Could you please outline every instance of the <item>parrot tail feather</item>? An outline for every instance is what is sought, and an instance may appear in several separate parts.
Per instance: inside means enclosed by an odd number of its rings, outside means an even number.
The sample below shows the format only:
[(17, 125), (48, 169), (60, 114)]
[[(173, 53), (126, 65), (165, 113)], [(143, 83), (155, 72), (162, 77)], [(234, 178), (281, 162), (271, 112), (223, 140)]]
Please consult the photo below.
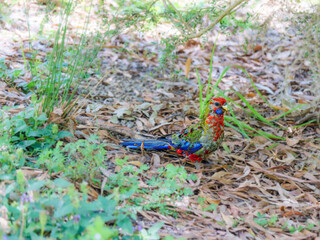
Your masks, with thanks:
[(122, 139), (121, 145), (126, 147), (130, 149), (140, 149), (143, 143), (143, 148), (147, 150), (154, 150), (169, 149), (169, 143), (164, 141), (157, 140), (151, 139)]

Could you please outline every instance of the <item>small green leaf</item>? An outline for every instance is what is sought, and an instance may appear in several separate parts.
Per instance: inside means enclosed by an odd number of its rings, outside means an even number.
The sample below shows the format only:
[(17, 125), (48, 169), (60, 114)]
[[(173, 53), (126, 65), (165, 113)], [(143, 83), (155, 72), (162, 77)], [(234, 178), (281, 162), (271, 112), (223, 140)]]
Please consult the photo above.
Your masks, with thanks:
[(36, 140), (24, 140), (26, 141), (22, 141), (17, 144), (17, 146), (22, 148), (25, 149), (30, 146), (34, 144), (35, 142), (36, 144)]
[(131, 115), (132, 111), (130, 109), (126, 108), (120, 108), (115, 111), (114, 112), (118, 118), (121, 118), (125, 115)]
[(140, 166), (140, 169), (144, 171), (148, 170), (150, 168), (145, 164), (144, 164)]
[(222, 146), (227, 153), (231, 153), (231, 152), (227, 144), (225, 143), (223, 143)]
[(108, 199), (105, 197), (99, 196), (97, 201), (99, 201), (103, 209), (107, 215), (112, 216), (114, 213), (116, 209), (117, 204), (115, 200), (109, 199)]
[(37, 120), (41, 121), (45, 121), (49, 118), (47, 118), (45, 113), (43, 113), (38, 117), (36, 118)]
[(15, 134), (19, 132), (23, 132), (27, 131), (29, 127), (28, 127), (25, 123), (21, 125), (14, 129), (13, 133), (14, 131), (14, 135)]
[(37, 131), (30, 130), (28, 134), (25, 134), (29, 137), (41, 137), (42, 135), (40, 130), (35, 130)]
[(167, 235), (164, 239), (165, 240), (175, 240), (175, 238), (171, 236)]
[(161, 111), (161, 109), (163, 106), (163, 104), (160, 104), (152, 106), (153, 111), (154, 111), (158, 112), (160, 109)]
[(133, 226), (131, 221), (129, 217), (124, 215), (121, 215), (121, 213), (118, 217), (117, 224), (119, 228), (121, 228), (124, 233), (131, 234), (133, 233)]
[(60, 131), (57, 135), (57, 140), (61, 139), (62, 138), (74, 136), (68, 131)]
[(0, 180), (4, 181), (7, 180), (14, 180), (15, 179), (14, 175), (10, 174), (1, 174), (0, 176)]
[(162, 227), (164, 224), (163, 222), (158, 222), (160, 223), (155, 223), (152, 227), (148, 229), (148, 232), (152, 235), (156, 234)]
[(44, 180), (39, 180), (41, 181), (36, 181), (30, 184), (28, 188), (27, 187), (27, 191), (38, 190), (46, 184), (46, 181)]
[(59, 179), (56, 179), (52, 182), (57, 186), (63, 188), (70, 187), (68, 186), (72, 185), (70, 182), (62, 178), (57, 178)]
[(74, 208), (72, 204), (71, 203), (69, 204), (63, 205), (62, 207), (58, 207), (55, 212), (53, 217), (55, 218), (59, 218), (67, 215), (73, 212), (74, 210)]

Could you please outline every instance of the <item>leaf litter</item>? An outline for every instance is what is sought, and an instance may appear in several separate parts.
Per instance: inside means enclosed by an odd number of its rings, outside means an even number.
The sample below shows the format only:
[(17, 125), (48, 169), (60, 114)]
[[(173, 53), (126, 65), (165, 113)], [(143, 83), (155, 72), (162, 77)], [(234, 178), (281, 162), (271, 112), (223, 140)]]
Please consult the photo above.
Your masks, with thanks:
[[(190, 239), (312, 239), (319, 237), (320, 187), (320, 129), (316, 121), (297, 128), (293, 127), (318, 117), (320, 104), (312, 105), (315, 98), (310, 90), (312, 82), (311, 77), (308, 73), (310, 63), (302, 58), (297, 58), (297, 45), (302, 39), (271, 28), (259, 33), (255, 30), (246, 30), (240, 35), (220, 36), (217, 41), (212, 74), (213, 79), (218, 79), (224, 68), (232, 64), (240, 65), (249, 73), (256, 86), (272, 105), (273, 109), (264, 103), (255, 92), (249, 80), (239, 69), (231, 68), (222, 80), (219, 86), (222, 90), (234, 89), (243, 95), (250, 104), (265, 118), (272, 119), (284, 110), (292, 109), (302, 103), (307, 104), (283, 118), (278, 119), (273, 122), (284, 129), (273, 128), (251, 117), (237, 106), (233, 106), (237, 118), (250, 125), (276, 136), (284, 137), (284, 140), (267, 139), (261, 136), (255, 136), (247, 140), (233, 128), (226, 128), (224, 144), (230, 153), (221, 148), (210, 157), (209, 162), (205, 162), (196, 167), (179, 158), (163, 153), (130, 153), (117, 145), (120, 138), (127, 137), (135, 138), (161, 136), (178, 131), (195, 122), (198, 115), (198, 93), (195, 69), (199, 70), (200, 77), (204, 81), (208, 79), (210, 55), (213, 42), (201, 43), (198, 39), (188, 41), (185, 46), (180, 46), (177, 52), (178, 59), (174, 66), (182, 72), (177, 77), (179, 81), (173, 81), (168, 71), (161, 72), (157, 68), (158, 49), (150, 44), (150, 36), (140, 36), (130, 33), (122, 34), (105, 44), (98, 57), (102, 63), (102, 71), (106, 73), (106, 79), (91, 94), (91, 98), (81, 99), (87, 102), (79, 111), (76, 117), (75, 134), (76, 138), (83, 138), (95, 132), (107, 143), (108, 163), (100, 168), (105, 179), (118, 170), (114, 164), (116, 159), (128, 157), (128, 163), (137, 167), (147, 163), (151, 168), (146, 176), (141, 176), (140, 185), (146, 186), (145, 182), (153, 177), (158, 169), (170, 163), (184, 166), (188, 173), (197, 175), (197, 180), (186, 182), (195, 194), (176, 202), (166, 201), (178, 213), (177, 217), (166, 216), (155, 211), (140, 211), (140, 221), (147, 226), (160, 221), (166, 223), (160, 232), (162, 236), (169, 234)], [(7, 83), (1, 81), (0, 94), (0, 105), (5, 106), (18, 106), (9, 112), (13, 114), (23, 110), (29, 102), (29, 98), (19, 89), (10, 87)], [(9, 37), (0, 53), (0, 57), (5, 57), (12, 68), (24, 69), (21, 48)], [(37, 169), (23, 169), (27, 178), (49, 179), (48, 174)], [(88, 186), (91, 199), (96, 199), (103, 190), (104, 179), (102, 186), (94, 185)], [(35, 47), (42, 57), (52, 46), (48, 43), (36, 42)], [(314, 227), (292, 233), (284, 226), (305, 226), (311, 222)], [(8, 23), (5, 27), (1, 27), (0, 32), (13, 35), (13, 29), (17, 27)], [(8, 228), (5, 210), (1, 210), (0, 224), (4, 229)], [(241, 106), (246, 107), (236, 94), (230, 93), (228, 96)], [(131, 51), (125, 52), (116, 50), (125, 46), (124, 42), (129, 42)], [(27, 80), (28, 73), (15, 80), (16, 85)], [(154, 54), (148, 58), (142, 54), (147, 49)], [(217, 205), (215, 210), (203, 211), (212, 204)], [(205, 200), (201, 208), (198, 202), (199, 196)], [(267, 221), (266, 225), (258, 222), (259, 216)], [(219, 31), (213, 30), (210, 35), (216, 37)], [(278, 218), (276, 222), (269, 222), (274, 215)], [(244, 38), (249, 43), (244, 50)], [(98, 82), (98, 75), (90, 74)], [(83, 89), (88, 84), (83, 82)], [(28, 36), (25, 32), (20, 36)], [(56, 109), (56, 114), (62, 111)]]

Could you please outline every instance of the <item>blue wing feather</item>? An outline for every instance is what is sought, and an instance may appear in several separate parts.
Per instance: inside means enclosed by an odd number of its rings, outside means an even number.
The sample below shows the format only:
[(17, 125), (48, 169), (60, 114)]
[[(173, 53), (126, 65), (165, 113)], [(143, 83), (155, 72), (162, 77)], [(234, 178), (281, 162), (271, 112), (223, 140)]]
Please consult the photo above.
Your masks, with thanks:
[(201, 149), (203, 146), (200, 141), (200, 139), (203, 133), (203, 129), (200, 123), (189, 127), (183, 131), (179, 133), (172, 135), (170, 144), (177, 149), (180, 149), (187, 152), (188, 153), (192, 154)]
[(143, 148), (149, 150), (155, 149), (154, 150), (168, 149), (169, 145), (169, 143), (164, 141), (149, 139), (122, 139), (123, 142), (119, 143), (123, 146), (125, 146), (130, 149), (140, 149), (140, 148), (143, 142)]
[(184, 140), (186, 139), (180, 139), (182, 140), (178, 142), (180, 143), (174, 143), (170, 142), (170, 145), (176, 149), (180, 149), (185, 151), (191, 154), (201, 149), (203, 146), (199, 141), (193, 144), (188, 141)]
[(130, 149), (140, 149), (143, 142), (143, 148), (147, 150), (166, 150), (174, 148), (175, 149), (180, 149), (190, 154), (194, 153), (199, 150), (203, 147), (199, 140), (203, 131), (202, 127), (194, 126), (195, 127), (190, 127), (182, 132), (175, 134), (166, 136), (162, 138), (156, 139), (122, 139), (123, 143), (119, 143), (123, 146), (125, 146)]

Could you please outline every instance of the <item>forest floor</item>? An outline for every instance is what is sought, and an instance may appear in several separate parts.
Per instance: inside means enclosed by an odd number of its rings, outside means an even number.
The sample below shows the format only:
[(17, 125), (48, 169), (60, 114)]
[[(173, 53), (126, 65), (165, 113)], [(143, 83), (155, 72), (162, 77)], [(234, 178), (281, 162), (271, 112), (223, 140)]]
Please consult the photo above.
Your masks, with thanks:
[[(138, 168), (145, 163), (150, 169), (138, 177), (139, 185), (144, 186), (156, 176), (159, 170), (171, 164), (184, 167), (188, 175), (196, 175), (196, 180), (185, 180), (180, 183), (192, 189), (192, 194), (183, 196), (174, 202), (167, 198), (162, 199), (168, 206), (169, 212), (162, 213), (159, 209), (139, 210), (137, 224), (147, 228), (158, 221), (165, 223), (159, 232), (160, 236), (170, 235), (190, 239), (320, 239), (320, 157), (319, 98), (312, 90), (317, 87), (310, 68), (310, 61), (302, 55), (304, 36), (299, 35), (294, 22), (286, 21), (280, 10), (275, 14), (271, 3), (263, 6), (265, 23), (258, 28), (253, 28), (232, 34), (223, 34), (214, 29), (207, 35), (207, 40), (203, 42), (198, 39), (190, 40), (183, 46), (178, 47), (176, 60), (167, 62), (165, 70), (159, 68), (161, 54), (158, 40), (153, 36), (170, 27), (163, 25), (149, 33), (125, 32), (105, 42), (96, 59), (97, 69), (90, 69), (88, 78), (81, 83), (80, 89), (85, 89), (89, 82), (91, 88), (89, 95), (83, 94), (79, 103), (80, 109), (73, 117), (78, 122), (69, 129), (75, 134), (74, 139), (86, 138), (95, 132), (105, 144), (107, 159), (99, 177), (103, 183), (111, 175), (119, 171), (116, 159), (126, 159), (127, 164)], [(238, 68), (231, 67), (218, 85), (221, 90), (234, 90), (241, 94), (260, 115), (273, 122), (272, 127), (246, 113), (240, 106), (251, 112), (234, 91), (226, 91), (226, 95), (239, 105), (230, 104), (236, 118), (254, 128), (268, 133), (279, 138), (266, 138), (258, 133), (246, 138), (234, 128), (226, 127), (223, 145), (206, 161), (196, 166), (184, 159), (164, 153), (132, 153), (118, 145), (121, 138), (161, 136), (180, 130), (195, 122), (199, 114), (199, 92), (196, 68), (204, 84), (208, 79), (211, 51), (217, 38), (213, 60), (212, 78), (215, 82), (227, 66), (238, 65), (247, 71), (254, 83)], [(24, 72), (11, 83), (0, 81), (0, 106), (20, 106), (17, 111), (23, 110), (30, 102), (30, 96), (17, 86), (32, 81), (30, 71), (25, 71), (25, 58), (28, 59), (29, 43), (32, 39), (32, 49), (37, 51), (37, 60), (45, 63), (47, 54), (52, 48), (51, 37), (34, 38), (39, 30), (41, 18), (44, 14), (44, 6), (31, 2), (29, 20), (31, 24), (29, 33), (22, 4), (16, 7), (4, 18), (0, 19), (0, 59), (4, 59), (8, 70), (20, 69)], [(103, 186), (91, 185), (91, 196), (93, 200), (99, 195)], [(306, 105), (277, 120), (281, 114), (300, 105)], [(46, 22), (47, 31), (55, 28), (57, 22)], [(78, 29), (76, 15), (71, 22), (70, 28)], [(269, 105), (257, 94), (254, 86), (262, 93)], [(149, 202), (147, 194), (136, 193)], [(29, 177), (40, 177), (31, 173)], [(69, 38), (69, 44), (75, 39)], [(91, 24), (95, 21), (94, 15)]]

